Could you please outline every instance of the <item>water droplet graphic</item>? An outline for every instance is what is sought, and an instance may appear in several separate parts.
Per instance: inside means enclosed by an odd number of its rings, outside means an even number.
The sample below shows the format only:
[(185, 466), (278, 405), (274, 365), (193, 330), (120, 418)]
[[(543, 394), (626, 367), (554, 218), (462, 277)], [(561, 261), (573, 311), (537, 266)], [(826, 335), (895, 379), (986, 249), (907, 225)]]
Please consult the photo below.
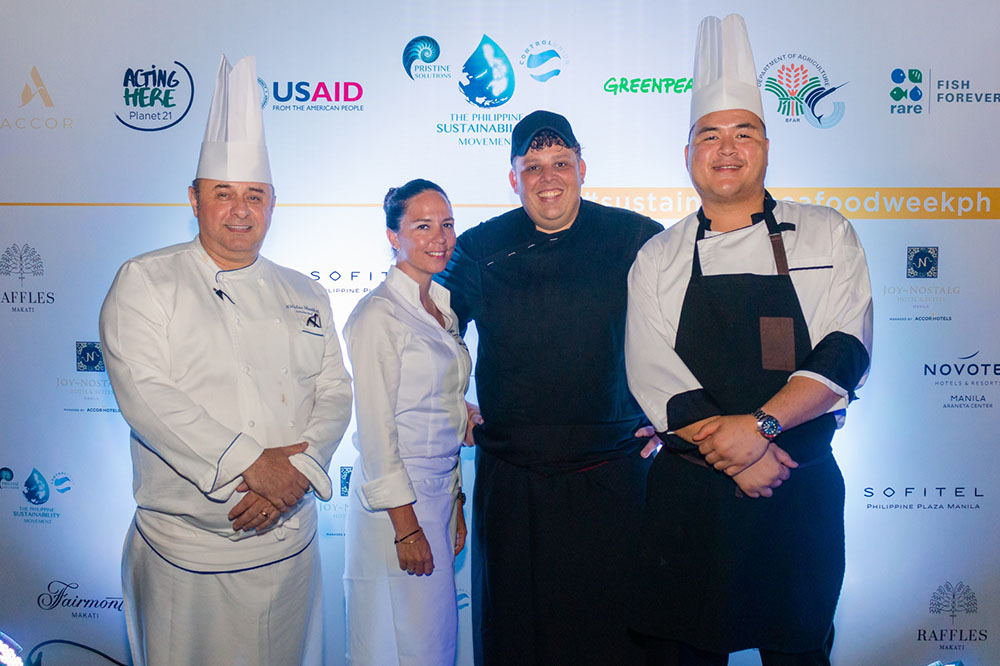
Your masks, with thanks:
[(467, 81), (459, 83), (459, 88), (471, 104), (486, 108), (499, 106), (509, 101), (513, 94), (515, 85), (514, 70), (508, 57), (498, 44), (484, 34), (479, 45), (463, 65), (463, 72)]
[(24, 483), (23, 495), (31, 504), (41, 505), (48, 501), (50, 494), (49, 487), (43, 475), (37, 469), (33, 469), (27, 480)]

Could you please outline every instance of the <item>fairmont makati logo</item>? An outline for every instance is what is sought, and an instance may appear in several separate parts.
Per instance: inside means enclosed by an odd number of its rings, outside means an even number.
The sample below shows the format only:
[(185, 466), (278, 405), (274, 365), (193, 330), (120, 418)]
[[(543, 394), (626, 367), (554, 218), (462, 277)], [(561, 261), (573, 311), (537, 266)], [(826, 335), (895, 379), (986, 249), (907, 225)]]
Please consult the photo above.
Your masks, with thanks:
[(847, 83), (833, 85), (825, 68), (811, 56), (799, 53), (789, 53), (772, 58), (758, 75), (758, 84), (766, 93), (770, 93), (777, 102), (777, 112), (789, 123), (799, 122), (804, 119), (815, 128), (828, 129), (838, 124), (845, 114), (845, 103), (835, 99), (837, 91)]

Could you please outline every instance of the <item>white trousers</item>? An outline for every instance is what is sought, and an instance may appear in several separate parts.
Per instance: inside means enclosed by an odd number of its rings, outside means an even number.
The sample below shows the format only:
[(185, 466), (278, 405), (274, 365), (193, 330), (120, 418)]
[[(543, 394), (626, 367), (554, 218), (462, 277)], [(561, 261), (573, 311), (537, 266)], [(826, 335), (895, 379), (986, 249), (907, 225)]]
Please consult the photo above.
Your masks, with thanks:
[(321, 665), (323, 658), (321, 573), (316, 537), (301, 554), (279, 562), (236, 573), (195, 573), (174, 566), (158, 555), (145, 541), (133, 522), (125, 542), (122, 571), (127, 629), (134, 666), (280, 666)]
[(453, 493), (457, 492), (457, 477), (450, 475), (443, 477), (411, 481), (418, 500), (412, 505), (432, 551), (435, 569), (429, 576), (410, 575), (400, 569), (393, 540), (395, 535), (386, 511), (367, 511), (356, 496), (353, 486), (347, 521), (347, 545), (344, 580), (348, 622), (348, 663), (357, 666), (453, 666), (456, 658), (457, 616), (452, 520), (456, 504)]

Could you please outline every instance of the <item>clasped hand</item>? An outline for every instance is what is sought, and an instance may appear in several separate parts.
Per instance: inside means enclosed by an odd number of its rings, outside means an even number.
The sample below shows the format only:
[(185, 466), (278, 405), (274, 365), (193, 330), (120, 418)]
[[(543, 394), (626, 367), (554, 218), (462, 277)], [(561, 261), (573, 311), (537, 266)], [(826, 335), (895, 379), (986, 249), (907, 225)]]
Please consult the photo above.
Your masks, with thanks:
[(692, 438), (707, 462), (730, 476), (748, 497), (772, 497), (773, 490), (790, 477), (790, 471), (799, 465), (788, 453), (762, 436), (757, 428), (756, 419), (750, 415), (717, 416), (704, 424)]
[(309, 480), (290, 463), (290, 456), (304, 452), (308, 446), (305, 441), (297, 444), (267, 449), (243, 473), (243, 482), (237, 487), (237, 491), (247, 493), (228, 514), (228, 518), (233, 522), (233, 530), (262, 530), (275, 522), (281, 513), (286, 513), (298, 503), (310, 486)]

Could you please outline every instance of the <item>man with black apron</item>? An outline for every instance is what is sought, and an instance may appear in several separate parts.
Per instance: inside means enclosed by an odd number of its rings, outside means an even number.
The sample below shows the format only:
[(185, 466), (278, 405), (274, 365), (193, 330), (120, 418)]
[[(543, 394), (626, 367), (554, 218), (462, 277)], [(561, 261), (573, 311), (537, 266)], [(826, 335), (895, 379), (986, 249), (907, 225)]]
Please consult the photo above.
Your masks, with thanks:
[(628, 389), (623, 356), (628, 272), (639, 248), (663, 227), (645, 216), (580, 200), (586, 166), (568, 120), (556, 113), (537, 111), (524, 117), (513, 130), (510, 181), (523, 206), (463, 232), (441, 281), (451, 292), (451, 303), (462, 324), (475, 320), (479, 338), (475, 378), (484, 423), (474, 428), (477, 447), (472, 527), (474, 652), (477, 665), (639, 664), (643, 655), (628, 638), (626, 580), (634, 555), (648, 460), (641, 455), (646, 441), (635, 433), (649, 423)]
[(833, 617), (844, 574), (844, 483), (830, 446), (833, 433), (843, 422), (845, 408), (868, 373), (872, 331), (870, 284), (864, 252), (850, 223), (831, 208), (774, 201), (764, 188), (768, 146), (752, 56), (742, 18), (732, 14), (723, 21), (710, 16), (701, 23), (696, 52), (690, 135), (684, 158), (703, 207), (645, 244), (630, 273), (626, 344), (629, 386), (665, 443), (650, 469), (633, 591), (632, 628), (641, 636), (649, 665), (726, 665), (730, 652), (759, 647), (763, 666), (828, 665), (833, 639)]

